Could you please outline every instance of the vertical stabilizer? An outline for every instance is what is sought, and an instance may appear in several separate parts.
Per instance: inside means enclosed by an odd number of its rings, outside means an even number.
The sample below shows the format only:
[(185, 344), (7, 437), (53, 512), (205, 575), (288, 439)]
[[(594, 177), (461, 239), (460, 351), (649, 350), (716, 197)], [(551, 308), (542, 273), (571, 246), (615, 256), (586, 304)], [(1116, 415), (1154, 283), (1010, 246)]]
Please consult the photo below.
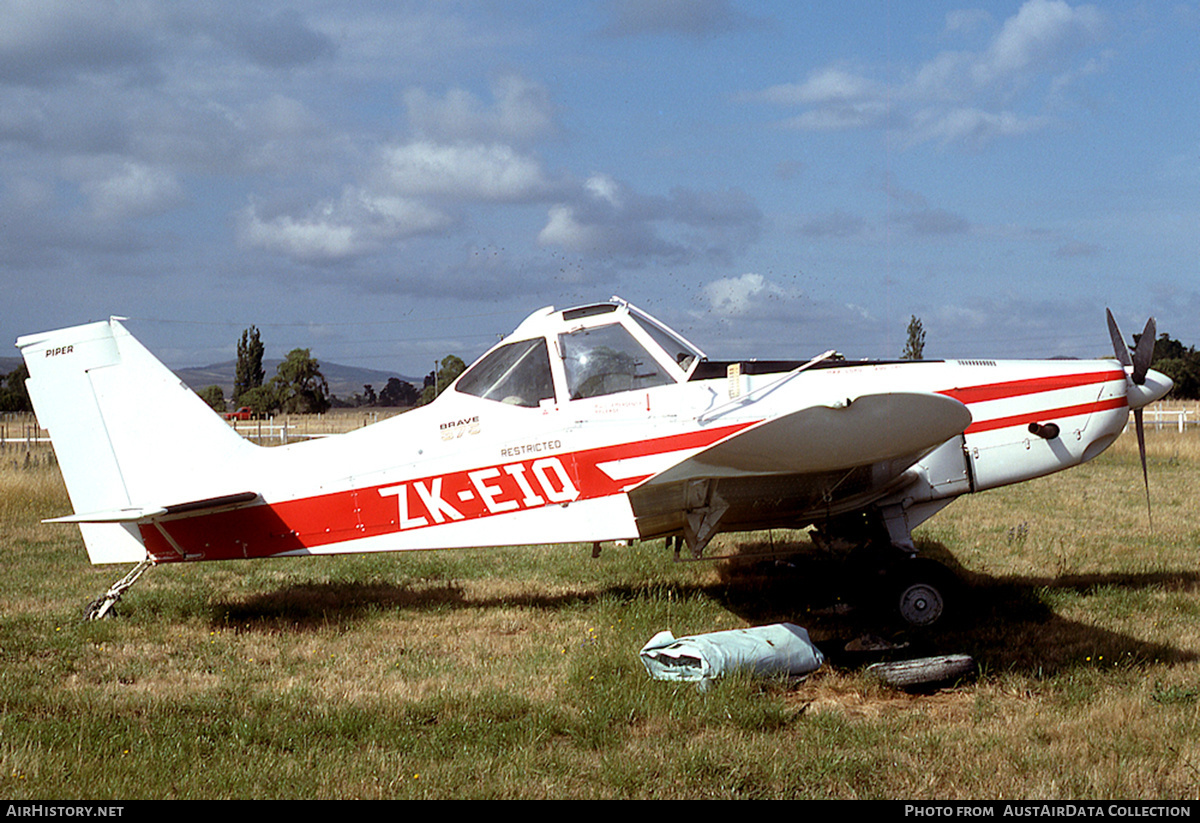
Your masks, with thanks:
[[(40, 425), (48, 430), (76, 514), (81, 519), (96, 513), (110, 513), (101, 520), (116, 520), (111, 512), (152, 508), (222, 494), (255, 447), (244, 440), (171, 372), (149, 353), (116, 319), (23, 337), (16, 340), (29, 370), (28, 388)], [(92, 563), (140, 561), (146, 554), (132, 517), (129, 522), (85, 522), (80, 524)]]

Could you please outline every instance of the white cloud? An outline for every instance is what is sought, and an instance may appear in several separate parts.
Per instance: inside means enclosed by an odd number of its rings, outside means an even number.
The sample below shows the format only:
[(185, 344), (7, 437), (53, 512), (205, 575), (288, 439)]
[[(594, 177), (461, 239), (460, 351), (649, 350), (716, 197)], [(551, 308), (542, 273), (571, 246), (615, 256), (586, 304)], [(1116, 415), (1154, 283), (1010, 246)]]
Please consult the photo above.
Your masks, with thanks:
[(638, 194), (608, 175), (594, 174), (585, 181), (568, 201), (554, 204), (549, 210), (547, 223), (537, 238), (542, 246), (558, 246), (570, 251), (597, 256), (616, 256), (631, 260), (654, 258), (679, 262), (702, 256), (729, 258), (729, 246), (740, 246), (758, 234), (761, 215), (756, 205), (741, 191), (706, 192), (677, 187), (664, 197)]
[(891, 120), (892, 108), (886, 100), (880, 100), (824, 106), (806, 111), (786, 121), (786, 126), (803, 131), (838, 131), (885, 126)]
[(184, 198), (183, 190), (175, 176), (168, 170), (134, 162), (125, 162), (117, 169), (101, 178), (87, 181), (81, 184), (81, 189), (88, 198), (94, 215), (103, 219), (118, 219), (151, 215), (163, 212), (180, 204)]
[(551, 187), (536, 159), (520, 154), (508, 145), (463, 143), (448, 145), (425, 141), (420, 141), (386, 149), (383, 154), (385, 182), (399, 194), (414, 196), (431, 195), (470, 200), (501, 202), (529, 201), (545, 195)]
[(460, 88), (451, 89), (439, 100), (420, 88), (410, 88), (403, 95), (412, 129), (421, 137), (444, 141), (469, 140), (473, 141), (510, 140), (525, 142), (553, 133), (556, 129), (548, 90), (542, 85), (530, 82), (517, 75), (507, 75), (492, 83), (494, 105), (490, 107), (470, 92)]
[(264, 219), (254, 204), (243, 209), (238, 218), (238, 239), (244, 247), (271, 251), (301, 262), (324, 263), (347, 259), (377, 252), (392, 241), (443, 230), (453, 222), (448, 216), (419, 202), (401, 197), (372, 194), (355, 188), (347, 188), (340, 200), (323, 203), (310, 214), (300, 217), (283, 214)]
[(602, 200), (614, 207), (620, 207), (622, 203), (619, 184), (612, 178), (606, 175), (599, 174), (590, 176), (583, 186), (587, 192), (597, 199)]
[[(860, 73), (833, 66), (812, 71), (803, 83), (777, 85), (760, 92), (756, 98), (777, 105), (801, 107), (803, 111), (785, 121), (785, 126), (802, 131), (832, 131), (885, 128), (905, 134), (910, 145), (929, 141), (978, 145), (996, 138), (1017, 136), (1046, 128), (1054, 121), (1045, 115), (1021, 112), (1021, 107), (1040, 111), (1079, 79), (1103, 70), (1104, 61), (1079, 53), (1101, 42), (1105, 22), (1100, 12), (1090, 5), (1071, 6), (1061, 0), (1027, 0), (981, 51), (941, 51), (892, 83), (876, 82)], [(986, 24), (986, 14), (948, 14), (946, 30), (965, 33)]]
[(1098, 39), (1102, 28), (1102, 18), (1096, 7), (1085, 5), (1073, 8), (1061, 0), (1030, 0), (1023, 5), (1015, 16), (1007, 20), (985, 56), (974, 66), (973, 73), (978, 81), (985, 84), (1056, 61), (1064, 55)]
[(538, 243), (543, 246), (556, 246), (572, 252), (599, 258), (615, 256), (630, 259), (653, 257), (684, 258), (689, 254), (685, 247), (667, 241), (659, 237), (651, 221), (632, 216), (622, 210), (613, 208), (606, 202), (589, 204), (554, 204), (549, 208), (547, 222), (538, 235)]
[(597, 224), (586, 224), (578, 219), (573, 207), (563, 204), (557, 204), (550, 207), (546, 226), (539, 232), (538, 241), (542, 246), (558, 246), (570, 251), (586, 253), (603, 249), (609, 245), (604, 227)]
[(975, 108), (966, 107), (944, 110), (925, 110), (914, 115), (910, 132), (910, 143), (933, 141), (945, 144), (957, 143), (969, 145), (980, 145), (998, 137), (1012, 137), (1041, 130), (1052, 122), (1050, 118), (1043, 116), (1022, 116), (1009, 111), (991, 112)]
[(765, 298), (783, 296), (785, 292), (758, 273), (746, 273), (739, 277), (719, 279), (706, 284), (703, 289), (705, 298), (713, 312), (726, 315), (741, 316), (747, 314)]
[(242, 212), (239, 228), (239, 240), (246, 247), (263, 249), (279, 253), (301, 262), (319, 262), (343, 259), (360, 253), (363, 247), (353, 226), (333, 223), (328, 220), (314, 217), (296, 219), (289, 215), (282, 215), (266, 220), (260, 218), (255, 207), (251, 206)]
[(839, 68), (830, 67), (812, 72), (804, 82), (799, 84), (781, 84), (767, 89), (758, 96), (768, 102), (787, 105), (804, 104), (818, 104), (859, 100), (865, 97), (878, 95), (881, 91), (874, 82)]

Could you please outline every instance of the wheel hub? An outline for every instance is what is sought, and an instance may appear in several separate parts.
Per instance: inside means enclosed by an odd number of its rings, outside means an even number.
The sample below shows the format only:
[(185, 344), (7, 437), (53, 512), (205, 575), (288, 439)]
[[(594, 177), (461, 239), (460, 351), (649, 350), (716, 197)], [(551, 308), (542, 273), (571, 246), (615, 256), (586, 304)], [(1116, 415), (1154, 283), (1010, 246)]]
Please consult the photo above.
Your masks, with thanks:
[(931, 584), (925, 583), (915, 583), (905, 588), (901, 593), (899, 603), (899, 611), (903, 620), (911, 625), (918, 626), (930, 626), (939, 619), (944, 609), (944, 602), (941, 592)]

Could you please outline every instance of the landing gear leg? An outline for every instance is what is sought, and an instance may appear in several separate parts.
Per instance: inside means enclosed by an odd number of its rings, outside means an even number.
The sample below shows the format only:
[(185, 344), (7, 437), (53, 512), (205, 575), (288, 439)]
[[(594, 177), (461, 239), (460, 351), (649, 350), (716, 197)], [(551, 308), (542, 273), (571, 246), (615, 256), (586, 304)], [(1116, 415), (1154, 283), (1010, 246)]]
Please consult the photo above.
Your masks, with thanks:
[(132, 570), (119, 581), (112, 585), (105, 594), (90, 602), (84, 612), (84, 621), (100, 620), (108, 615), (111, 610), (120, 599), (124, 592), (130, 588), (147, 569), (154, 565), (154, 561), (148, 557), (136, 565)]
[(927, 629), (939, 622), (953, 606), (954, 575), (942, 563), (918, 555), (902, 511), (897, 507), (887, 507), (870, 514), (827, 524), (817, 536), (824, 547), (836, 544), (853, 545), (847, 565), (853, 587), (859, 590), (863, 599), (882, 609), (886, 617), (912, 629)]
[(918, 556), (912, 537), (906, 512), (899, 504), (879, 507), (879, 517), (893, 547), (897, 550), (885, 573), (887, 584), (885, 591), (890, 603), (889, 611), (911, 629), (926, 629), (937, 623), (945, 614), (953, 578), (948, 569), (936, 561)]

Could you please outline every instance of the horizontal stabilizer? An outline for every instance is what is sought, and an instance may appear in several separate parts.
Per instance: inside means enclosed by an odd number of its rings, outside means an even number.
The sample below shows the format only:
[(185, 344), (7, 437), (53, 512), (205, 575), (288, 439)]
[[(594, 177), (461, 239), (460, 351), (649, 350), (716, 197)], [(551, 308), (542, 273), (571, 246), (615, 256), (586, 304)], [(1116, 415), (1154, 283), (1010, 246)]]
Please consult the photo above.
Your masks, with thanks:
[(256, 492), (243, 492), (234, 494), (166, 506), (138, 507), (130, 507), (77, 514), (44, 520), (45, 523), (110, 523), (146, 521), (162, 517), (206, 514), (238, 508), (262, 501)]
[(813, 474), (868, 465), (924, 452), (963, 432), (971, 422), (971, 414), (963, 403), (939, 394), (914, 392), (863, 395), (836, 406), (812, 406), (762, 423), (727, 438), (645, 481), (643, 487), (701, 478), (765, 475)]
[(164, 514), (166, 510), (162, 508), (131, 507), (78, 514), (54, 518), (44, 519), (42, 523), (110, 523), (135, 522)]

